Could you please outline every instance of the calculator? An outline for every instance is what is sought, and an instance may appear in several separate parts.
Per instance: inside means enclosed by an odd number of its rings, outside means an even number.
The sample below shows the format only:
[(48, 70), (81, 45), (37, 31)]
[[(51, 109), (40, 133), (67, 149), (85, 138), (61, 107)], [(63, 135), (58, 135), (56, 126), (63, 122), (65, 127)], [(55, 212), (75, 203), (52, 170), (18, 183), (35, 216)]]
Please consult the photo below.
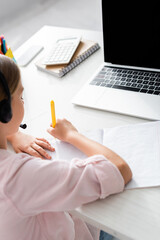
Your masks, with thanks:
[(74, 36), (72, 37), (68, 37), (60, 39), (58, 39), (54, 45), (52, 47), (46, 54), (43, 61), (43, 64), (48, 65), (55, 65), (64, 64), (68, 64), (73, 56), (81, 40), (81, 37), (79, 36)]

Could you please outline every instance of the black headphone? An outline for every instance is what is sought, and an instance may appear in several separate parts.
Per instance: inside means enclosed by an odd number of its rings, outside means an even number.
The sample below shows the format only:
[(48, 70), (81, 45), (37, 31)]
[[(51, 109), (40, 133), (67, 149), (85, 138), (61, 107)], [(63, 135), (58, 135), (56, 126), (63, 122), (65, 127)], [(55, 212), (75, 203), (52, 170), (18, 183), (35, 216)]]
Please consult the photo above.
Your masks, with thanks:
[(2, 84), (8, 99), (3, 99), (5, 100), (0, 101), (0, 122), (5, 123), (7, 123), (11, 120), (12, 116), (11, 101), (11, 96), (9, 88), (6, 80), (2, 72), (0, 70), (0, 80)]

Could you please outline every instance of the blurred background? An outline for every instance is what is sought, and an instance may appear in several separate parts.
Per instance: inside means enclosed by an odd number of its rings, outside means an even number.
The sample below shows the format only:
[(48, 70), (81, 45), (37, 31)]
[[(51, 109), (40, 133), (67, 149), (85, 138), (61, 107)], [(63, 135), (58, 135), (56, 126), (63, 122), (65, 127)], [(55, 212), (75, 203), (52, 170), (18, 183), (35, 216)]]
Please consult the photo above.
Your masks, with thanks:
[(102, 27), (101, 16), (101, 0), (26, 0), (6, 0), (4, 1), (0, 0), (0, 35), (4, 34), (8, 45), (11, 47), (12, 51), (16, 50), (21, 44), (29, 38), (44, 25), (50, 25), (62, 27), (85, 29), (99, 31), (101, 31)]

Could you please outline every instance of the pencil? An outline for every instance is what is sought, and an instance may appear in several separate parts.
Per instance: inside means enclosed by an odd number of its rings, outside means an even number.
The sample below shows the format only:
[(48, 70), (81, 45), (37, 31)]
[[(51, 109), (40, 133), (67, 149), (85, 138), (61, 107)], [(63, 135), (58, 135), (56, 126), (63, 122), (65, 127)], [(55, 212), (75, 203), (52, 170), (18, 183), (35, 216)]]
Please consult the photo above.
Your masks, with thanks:
[(52, 99), (50, 103), (51, 108), (51, 112), (52, 122), (52, 127), (54, 128), (56, 124), (55, 110), (54, 102)]

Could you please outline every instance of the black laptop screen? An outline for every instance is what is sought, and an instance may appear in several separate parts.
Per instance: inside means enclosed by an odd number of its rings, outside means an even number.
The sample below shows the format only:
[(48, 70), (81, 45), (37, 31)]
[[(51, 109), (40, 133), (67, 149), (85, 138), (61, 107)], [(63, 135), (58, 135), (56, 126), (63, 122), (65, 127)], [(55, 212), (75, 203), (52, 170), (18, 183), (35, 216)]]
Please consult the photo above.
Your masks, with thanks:
[(102, 0), (103, 31), (104, 49), (104, 56), (105, 62), (109, 62), (113, 64), (143, 67), (152, 68), (156, 68), (160, 69), (160, 13), (158, 4), (154, 5), (152, 1), (148, 3), (145, 2), (143, 6), (138, 6), (141, 4), (134, 4), (134, 1), (126, 3), (126, 2), (119, 3), (112, 1), (114, 3), (109, 3), (109, 1)]

